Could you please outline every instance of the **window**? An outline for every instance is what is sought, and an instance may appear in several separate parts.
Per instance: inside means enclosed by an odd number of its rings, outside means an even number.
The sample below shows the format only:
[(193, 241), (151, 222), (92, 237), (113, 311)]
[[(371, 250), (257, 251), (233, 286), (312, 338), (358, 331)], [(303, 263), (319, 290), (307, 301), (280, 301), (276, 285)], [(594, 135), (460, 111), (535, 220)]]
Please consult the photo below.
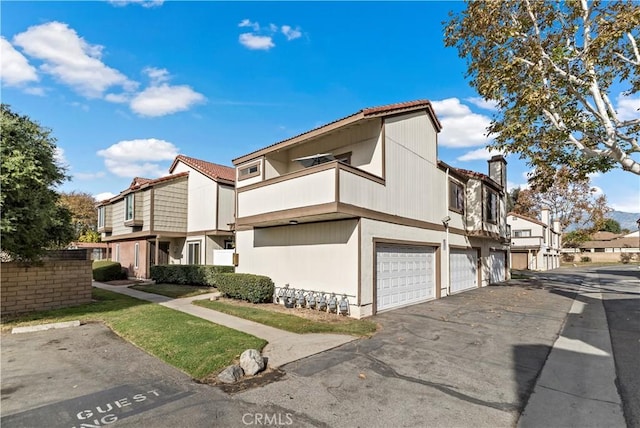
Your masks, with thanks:
[(137, 269), (138, 269), (139, 265), (139, 243), (136, 242), (135, 244), (134, 253), (134, 268)]
[(514, 231), (513, 232), (513, 236), (514, 238), (518, 238), (531, 237), (531, 230), (516, 230)]
[(492, 190), (486, 189), (485, 210), (485, 221), (492, 223), (497, 223), (498, 215), (498, 194)]
[(116, 244), (115, 251), (115, 260), (116, 262), (120, 262), (120, 244)]
[(124, 220), (126, 221), (130, 221), (134, 219), (134, 194), (132, 193), (125, 197), (125, 216)]
[(193, 265), (200, 265), (200, 241), (193, 241), (187, 243), (188, 248), (187, 263)]
[(238, 175), (238, 180), (242, 180), (254, 177), (260, 175), (260, 163), (258, 160), (258, 162), (239, 168)]
[(224, 249), (233, 249), (235, 248), (234, 244), (232, 240), (224, 240)]
[(338, 154), (340, 155), (335, 155), (335, 160), (337, 160), (340, 162), (350, 165), (351, 163), (351, 158), (352, 152), (346, 152), (348, 153)]
[(105, 226), (105, 208), (106, 207), (102, 206), (98, 208), (98, 225), (97, 223), (98, 228), (104, 228)]
[(449, 183), (449, 209), (455, 211), (462, 213), (464, 210), (464, 203), (465, 199), (464, 190), (464, 186), (457, 182), (450, 180)]

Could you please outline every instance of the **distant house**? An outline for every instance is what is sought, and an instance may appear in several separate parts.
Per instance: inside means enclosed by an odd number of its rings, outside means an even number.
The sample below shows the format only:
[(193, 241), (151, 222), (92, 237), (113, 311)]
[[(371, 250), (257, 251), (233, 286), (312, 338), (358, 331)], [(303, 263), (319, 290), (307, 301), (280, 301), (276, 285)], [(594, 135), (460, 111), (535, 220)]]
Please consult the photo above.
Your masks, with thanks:
[(358, 318), (464, 291), (507, 279), (508, 248), (505, 201), (506, 161), (499, 155), (488, 161), (488, 174), (458, 169), (437, 161), (437, 134), (442, 128), (429, 101), (421, 100), (366, 109), (235, 159), (237, 204), (236, 233), (237, 271), (270, 276), (277, 286), (347, 295), (351, 304), (350, 315)]
[(511, 269), (543, 271), (560, 267), (561, 241), (562, 234), (559, 221), (550, 221), (550, 209), (541, 209), (540, 220), (511, 212), (507, 214), (507, 222), (511, 229)]
[(111, 259), (120, 262), (132, 277), (149, 278), (149, 267), (156, 264), (213, 264), (213, 250), (233, 247), (234, 200), (234, 169), (179, 154), (175, 159), (169, 170), (170, 175), (155, 179), (135, 177), (130, 186), (118, 195), (98, 204), (98, 230), (102, 236), (102, 241), (109, 244)]
[(617, 234), (601, 231), (592, 235), (591, 240), (582, 243), (579, 248), (572, 251), (565, 252), (580, 252), (580, 256), (588, 257), (595, 262), (603, 262), (620, 261), (622, 255), (628, 255), (631, 260), (638, 260), (640, 255), (640, 249), (639, 232), (637, 231), (627, 234)]

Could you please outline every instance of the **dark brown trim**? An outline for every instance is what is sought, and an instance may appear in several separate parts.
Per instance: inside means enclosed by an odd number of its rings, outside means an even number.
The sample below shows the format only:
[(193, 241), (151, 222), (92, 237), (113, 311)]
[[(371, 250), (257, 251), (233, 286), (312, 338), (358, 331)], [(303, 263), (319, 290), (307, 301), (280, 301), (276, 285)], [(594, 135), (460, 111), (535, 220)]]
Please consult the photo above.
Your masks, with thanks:
[(379, 184), (386, 185), (385, 181), (383, 178), (356, 167), (340, 163), (337, 163), (337, 168), (351, 173), (358, 176), (375, 182)]
[[(264, 169), (262, 165), (262, 159), (257, 159), (256, 161), (248, 163), (244, 165), (237, 166), (237, 181), (241, 181), (255, 177), (260, 176), (263, 178), (262, 172)], [(244, 169), (249, 169), (257, 165), (258, 169), (255, 173), (249, 173), (243, 176), (240, 172)]]
[[(364, 208), (359, 207), (349, 204), (339, 202), (337, 208), (338, 212), (358, 217), (363, 217), (379, 221), (424, 229), (440, 231), (445, 231), (444, 225), (440, 223), (433, 223), (420, 220), (403, 217), (389, 214)], [(453, 230), (451, 227), (449, 231)]]
[[(336, 155), (334, 155), (334, 158), (340, 162), (347, 165), (351, 165), (352, 150), (348, 152), (346, 152)], [(340, 160), (340, 158), (346, 158), (346, 161)]]
[(124, 225), (127, 227), (141, 226), (144, 224), (143, 220), (135, 219), (131, 220), (128, 220), (124, 222)]
[(214, 236), (233, 236), (233, 232), (229, 231), (221, 230), (201, 230), (199, 231), (193, 231), (187, 232), (184, 236), (188, 237), (195, 236), (205, 236), (209, 235)]
[(335, 167), (334, 173), (335, 171), (334, 178), (334, 187), (335, 185), (334, 194), (334, 200), (339, 202), (340, 198), (340, 171), (339, 164)]
[(216, 229), (220, 229), (220, 186), (216, 185), (216, 205), (215, 218), (216, 216), (215, 225)]
[(298, 217), (326, 214), (338, 212), (336, 202), (329, 202), (329, 203), (297, 208), (281, 210), (263, 214), (237, 218), (236, 221), (237, 227), (249, 226), (261, 223), (279, 220), (286, 220)]
[(382, 179), (386, 181), (386, 123), (384, 118), (381, 118), (381, 126), (380, 135), (382, 147)]
[[(436, 262), (435, 271), (435, 276), (436, 274), (435, 283), (436, 290), (435, 293), (435, 298), (440, 300), (442, 292), (441, 288), (442, 286), (441, 266), (442, 256), (442, 250), (440, 246), (437, 246), (435, 252), (435, 264)], [(446, 245), (449, 245), (448, 241)], [(448, 267), (451, 261), (447, 265)], [(449, 273), (450, 275), (450, 268)]]

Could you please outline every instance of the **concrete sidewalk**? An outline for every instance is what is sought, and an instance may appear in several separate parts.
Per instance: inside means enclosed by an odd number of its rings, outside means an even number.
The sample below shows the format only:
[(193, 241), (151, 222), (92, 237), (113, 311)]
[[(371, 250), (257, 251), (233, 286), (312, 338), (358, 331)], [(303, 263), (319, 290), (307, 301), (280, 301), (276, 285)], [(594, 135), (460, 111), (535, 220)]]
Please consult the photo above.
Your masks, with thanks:
[(269, 341), (263, 351), (263, 355), (268, 358), (268, 365), (273, 368), (319, 353), (326, 351), (357, 339), (357, 337), (347, 335), (331, 334), (298, 334), (285, 331), (247, 320), (191, 304), (195, 300), (204, 300), (220, 294), (216, 293), (205, 294), (187, 298), (177, 299), (172, 299), (168, 297), (131, 289), (127, 286), (114, 286), (94, 281), (93, 286), (154, 303), (198, 317)]
[(518, 422), (520, 428), (540, 427), (626, 427), (622, 406), (622, 401), (616, 386), (616, 371), (607, 319), (597, 273), (590, 273), (579, 289), (569, 312), (561, 333), (555, 342), (534, 388), (533, 392)]

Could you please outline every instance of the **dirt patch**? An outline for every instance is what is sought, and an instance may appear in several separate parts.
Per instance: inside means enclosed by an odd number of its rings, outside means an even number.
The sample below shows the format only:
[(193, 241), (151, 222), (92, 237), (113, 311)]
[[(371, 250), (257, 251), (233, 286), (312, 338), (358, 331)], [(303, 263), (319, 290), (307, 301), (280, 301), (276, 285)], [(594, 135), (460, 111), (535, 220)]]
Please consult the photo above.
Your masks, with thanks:
[(286, 308), (284, 305), (272, 303), (262, 303), (258, 304), (221, 297), (218, 301), (231, 305), (247, 307), (259, 309), (293, 315), (312, 320), (327, 323), (337, 323), (353, 321), (354, 319), (347, 316), (335, 314), (308, 308)]
[(244, 378), (233, 384), (225, 384), (217, 381), (214, 375), (205, 378), (202, 382), (210, 385), (219, 387), (223, 391), (228, 394), (233, 394), (248, 390), (249, 389), (260, 387), (280, 380), (284, 377), (286, 373), (279, 369), (271, 369), (269, 368), (264, 371), (254, 376)]

